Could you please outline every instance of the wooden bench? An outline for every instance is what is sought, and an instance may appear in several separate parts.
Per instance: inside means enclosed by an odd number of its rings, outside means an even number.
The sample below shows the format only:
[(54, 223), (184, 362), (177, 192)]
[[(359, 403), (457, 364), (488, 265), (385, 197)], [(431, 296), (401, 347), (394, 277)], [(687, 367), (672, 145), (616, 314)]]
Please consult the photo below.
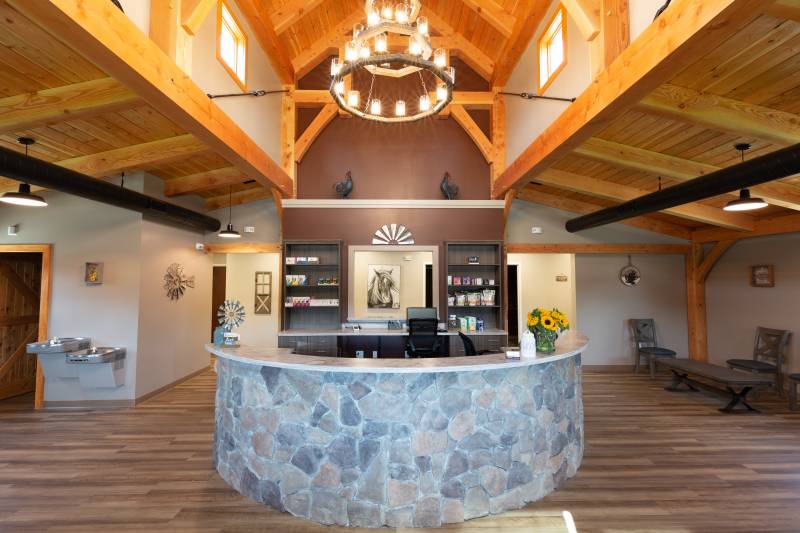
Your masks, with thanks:
[(657, 364), (667, 368), (673, 373), (673, 382), (665, 390), (680, 391), (680, 385), (686, 385), (691, 390), (699, 390), (695, 387), (701, 387), (719, 391), (718, 389), (696, 381), (690, 378), (690, 375), (706, 379), (723, 385), (731, 397), (729, 403), (719, 411), (726, 412), (732, 412), (737, 405), (741, 403), (748, 411), (759, 412), (746, 401), (747, 394), (755, 387), (768, 386), (775, 384), (772, 377), (734, 370), (725, 367), (704, 362), (686, 359), (658, 359)]

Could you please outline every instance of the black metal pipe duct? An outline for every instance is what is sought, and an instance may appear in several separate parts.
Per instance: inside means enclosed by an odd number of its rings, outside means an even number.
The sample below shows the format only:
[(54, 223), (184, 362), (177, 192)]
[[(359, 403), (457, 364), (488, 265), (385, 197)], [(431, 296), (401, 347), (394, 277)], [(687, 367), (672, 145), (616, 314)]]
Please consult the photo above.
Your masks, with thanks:
[(139, 212), (148, 217), (178, 226), (195, 230), (215, 232), (221, 227), (219, 220), (201, 213), (185, 208), (106, 182), (6, 148), (0, 147), (0, 175), (19, 181), (58, 191), (122, 208)]
[(728, 193), (792, 175), (800, 172), (800, 143), (765, 155), (659, 191), (648, 194), (621, 204), (568, 220), (565, 226), (567, 231), (572, 233), (643, 215), (719, 195)]

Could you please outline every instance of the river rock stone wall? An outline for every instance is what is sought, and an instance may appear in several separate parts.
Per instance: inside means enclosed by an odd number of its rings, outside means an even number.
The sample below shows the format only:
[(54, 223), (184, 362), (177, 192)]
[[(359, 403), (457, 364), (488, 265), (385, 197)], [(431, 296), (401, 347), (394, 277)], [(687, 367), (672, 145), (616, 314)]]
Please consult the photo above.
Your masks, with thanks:
[(217, 360), (218, 376), (214, 462), (221, 477), (243, 495), (272, 507), (318, 523), (357, 527), (432, 527), (516, 509), (544, 497), (576, 473), (583, 456), (583, 412), (579, 355), (549, 363), (500, 370), (401, 374), (300, 371), (253, 365), (222, 359)]

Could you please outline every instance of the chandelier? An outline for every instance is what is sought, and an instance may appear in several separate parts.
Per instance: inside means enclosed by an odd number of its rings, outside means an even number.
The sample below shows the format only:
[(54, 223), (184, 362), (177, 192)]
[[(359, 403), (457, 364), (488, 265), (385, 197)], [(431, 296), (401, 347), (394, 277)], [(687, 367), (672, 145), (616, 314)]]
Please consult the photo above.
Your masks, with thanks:
[[(371, 120), (390, 123), (415, 121), (439, 113), (452, 99), (455, 76), (455, 69), (448, 65), (447, 51), (441, 48), (434, 50), (431, 43), (427, 18), (419, 15), (421, 5), (419, 0), (411, 0), (393, 5), (388, 3), (378, 6), (376, 0), (365, 0), (366, 25), (358, 24), (354, 27), (352, 39), (345, 43), (343, 58), (333, 58), (331, 65), (331, 80), (330, 93), (339, 107), (352, 115)], [(392, 81), (406, 93), (410, 93), (407, 97), (401, 96), (390, 102), (383, 102), (375, 83), (377, 78)], [(353, 86), (356, 72), (365, 72), (370, 80), (365, 95)], [(398, 40), (408, 44), (404, 52), (390, 52), (389, 48)], [(417, 84), (402, 80), (416, 75), (419, 81), (419, 89), (409, 89)], [(428, 91), (429, 83), (432, 91)]]

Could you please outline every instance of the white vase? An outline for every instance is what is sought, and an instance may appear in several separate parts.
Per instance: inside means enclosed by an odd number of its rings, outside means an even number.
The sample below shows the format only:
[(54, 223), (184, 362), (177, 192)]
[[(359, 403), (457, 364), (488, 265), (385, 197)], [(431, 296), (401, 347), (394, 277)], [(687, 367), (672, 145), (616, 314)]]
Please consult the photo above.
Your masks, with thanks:
[(523, 333), (520, 340), (520, 356), (523, 358), (536, 358), (536, 340), (535, 335), (526, 329)]

